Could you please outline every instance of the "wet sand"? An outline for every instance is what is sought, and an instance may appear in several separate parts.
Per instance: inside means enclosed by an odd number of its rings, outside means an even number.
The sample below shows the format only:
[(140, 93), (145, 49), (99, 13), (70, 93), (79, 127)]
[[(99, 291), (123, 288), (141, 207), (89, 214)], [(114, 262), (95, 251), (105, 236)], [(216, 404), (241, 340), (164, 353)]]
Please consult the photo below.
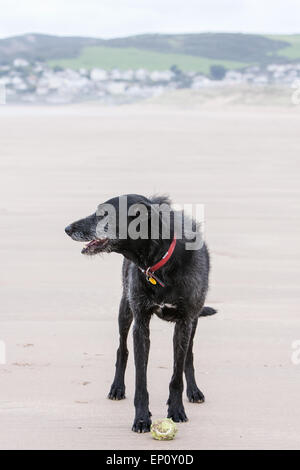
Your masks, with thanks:
[[(300, 224), (299, 220), (300, 108), (234, 107), (185, 109), (151, 104), (103, 108), (91, 104), (60, 107), (0, 107), (1, 156), (0, 161), (1, 300), (0, 309), (0, 339), (6, 343), (6, 364), (0, 366), (0, 449), (164, 449), (299, 448), (300, 422), (299, 396), (300, 367), (291, 362), (293, 341), (300, 339), (299, 303)], [(205, 203), (206, 237), (212, 257), (211, 286), (207, 303), (220, 311), (218, 315), (200, 320), (195, 345), (195, 356), (198, 384), (206, 396), (206, 404), (191, 404), (184, 400), (189, 422), (179, 425), (178, 437), (172, 442), (155, 442), (149, 434), (139, 435), (132, 433), (134, 381), (132, 338), (130, 333), (126, 400), (114, 402), (106, 398), (113, 376), (118, 337), (117, 315), (121, 289), (121, 258), (114, 254), (90, 260), (80, 254), (81, 246), (70, 241), (63, 231), (67, 224), (94, 211), (98, 203), (112, 196), (129, 192), (149, 194), (168, 192), (176, 203)], [(165, 416), (169, 382), (172, 372), (172, 325), (155, 318), (152, 323), (149, 368), (150, 407), (154, 419)]]

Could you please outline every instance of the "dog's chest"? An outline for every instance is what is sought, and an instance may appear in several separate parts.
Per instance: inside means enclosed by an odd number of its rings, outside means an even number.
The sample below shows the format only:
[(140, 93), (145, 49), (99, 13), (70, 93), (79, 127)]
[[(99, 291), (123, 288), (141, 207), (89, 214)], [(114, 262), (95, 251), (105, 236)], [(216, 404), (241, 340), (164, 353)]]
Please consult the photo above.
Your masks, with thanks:
[(164, 303), (154, 304), (153, 307), (153, 313), (155, 313), (158, 317), (167, 321), (176, 321), (179, 317), (179, 313), (178, 308), (176, 304), (168, 303), (166, 303), (162, 302)]

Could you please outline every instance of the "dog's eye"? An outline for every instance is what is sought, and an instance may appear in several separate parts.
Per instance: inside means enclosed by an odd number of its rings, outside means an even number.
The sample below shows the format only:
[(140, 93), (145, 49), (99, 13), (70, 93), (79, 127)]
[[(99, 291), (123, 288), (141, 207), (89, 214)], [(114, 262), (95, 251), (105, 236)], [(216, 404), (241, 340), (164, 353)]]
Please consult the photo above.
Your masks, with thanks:
[(97, 214), (98, 218), (103, 219), (108, 216), (108, 211), (105, 210), (104, 212), (104, 210), (102, 211)]

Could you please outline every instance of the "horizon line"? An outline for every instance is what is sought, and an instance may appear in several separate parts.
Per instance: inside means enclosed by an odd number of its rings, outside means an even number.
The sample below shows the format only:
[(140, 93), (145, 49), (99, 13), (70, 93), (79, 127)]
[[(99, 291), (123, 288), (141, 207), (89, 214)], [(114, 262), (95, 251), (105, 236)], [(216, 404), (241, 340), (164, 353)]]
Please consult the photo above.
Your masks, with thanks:
[(206, 31), (190, 32), (146, 32), (134, 34), (119, 36), (102, 37), (100, 36), (93, 36), (77, 34), (68, 34), (45, 32), (33, 32), (31, 31), (3, 36), (0, 33), (0, 40), (33, 35), (46, 36), (58, 37), (63, 38), (77, 38), (96, 39), (100, 40), (107, 41), (114, 39), (121, 39), (146, 35), (150, 36), (161, 35), (190, 35), (213, 34), (235, 34), (265, 36), (300, 36), (300, 32), (287, 33), (269, 32), (230, 31), (224, 31), (220, 30), (216, 31), (210, 30), (204, 30)]

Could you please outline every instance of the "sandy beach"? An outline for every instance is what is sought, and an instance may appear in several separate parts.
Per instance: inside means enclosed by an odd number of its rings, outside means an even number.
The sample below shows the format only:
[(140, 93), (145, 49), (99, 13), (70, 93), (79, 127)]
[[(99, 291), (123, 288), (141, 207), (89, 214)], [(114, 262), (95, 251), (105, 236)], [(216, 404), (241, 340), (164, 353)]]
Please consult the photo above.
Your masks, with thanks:
[[(300, 366), (292, 362), (292, 343), (300, 338), (299, 302), (300, 262), (299, 180), (300, 160), (300, 107), (266, 106), (174, 106), (149, 103), (105, 108), (91, 103), (61, 107), (0, 106), (1, 157), (0, 162), (1, 301), (0, 306), (0, 340), (6, 345), (6, 363), (0, 366), (0, 449), (300, 449)], [(179, 425), (178, 437), (172, 442), (154, 442), (150, 434), (138, 435), (131, 431), (133, 416), (134, 374), (131, 333), (129, 337), (130, 356), (126, 378), (127, 400), (116, 402), (106, 399), (114, 373), (115, 354), (118, 342), (117, 319), (121, 287), (121, 257), (115, 254), (88, 259), (81, 255), (81, 245), (70, 241), (63, 231), (68, 223), (94, 212), (98, 204), (113, 196), (127, 193), (168, 193), (175, 203), (205, 203), (205, 235), (212, 257), (211, 286), (207, 303), (220, 311), (214, 317), (200, 319), (195, 345), (196, 374), (199, 386), (207, 396), (205, 404), (190, 404), (183, 398), (189, 422)], [(168, 385), (172, 372), (172, 325), (154, 318), (151, 325), (151, 345), (148, 375), (151, 411), (154, 419), (166, 416)]]

